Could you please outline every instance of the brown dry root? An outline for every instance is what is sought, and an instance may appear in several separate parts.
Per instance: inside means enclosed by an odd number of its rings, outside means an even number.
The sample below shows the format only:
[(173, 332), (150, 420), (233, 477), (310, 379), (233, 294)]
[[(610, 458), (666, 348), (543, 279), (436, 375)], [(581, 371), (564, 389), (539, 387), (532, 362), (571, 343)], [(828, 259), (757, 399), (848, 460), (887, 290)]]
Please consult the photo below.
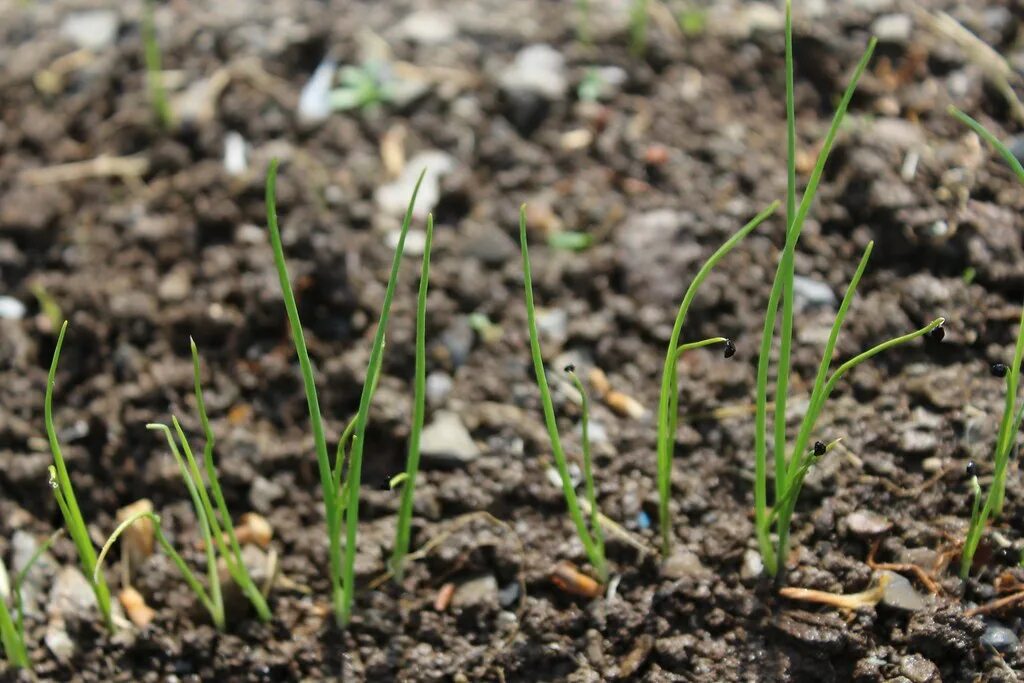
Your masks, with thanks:
[(820, 590), (792, 587), (786, 587), (779, 590), (779, 595), (789, 599), (828, 605), (844, 610), (853, 610), (866, 606), (875, 606), (884, 596), (885, 589), (890, 580), (890, 576), (882, 573), (876, 586), (867, 590), (851, 594), (836, 594)]
[(915, 575), (917, 579), (922, 583), (931, 594), (936, 595), (941, 594), (941, 588), (930, 573), (920, 566), (912, 563), (879, 563), (874, 559), (881, 541), (877, 540), (872, 544), (865, 562), (872, 570), (885, 570), (902, 573), (909, 572)]
[(1011, 593), (988, 603), (965, 611), (966, 616), (971, 617), (999, 611), (1024, 601), (1024, 585), (1011, 572), (1005, 572), (996, 579), (995, 586), (998, 593)]

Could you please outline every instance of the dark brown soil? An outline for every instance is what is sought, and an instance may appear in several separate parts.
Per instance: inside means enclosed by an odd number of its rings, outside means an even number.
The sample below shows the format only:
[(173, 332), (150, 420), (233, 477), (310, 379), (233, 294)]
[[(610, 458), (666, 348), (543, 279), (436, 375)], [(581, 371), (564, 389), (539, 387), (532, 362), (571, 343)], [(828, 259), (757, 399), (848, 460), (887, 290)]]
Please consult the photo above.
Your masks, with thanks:
[[(516, 238), (518, 205), (529, 203), (537, 302), (567, 315), (566, 329), (544, 340), (548, 359), (571, 353), (580, 369), (603, 368), (616, 388), (654, 407), (664, 350), (679, 299), (701, 262), (743, 222), (784, 193), (783, 40), (778, 9), (753, 3), (715, 2), (703, 30), (686, 36), (655, 22), (646, 59), (630, 58), (626, 31), (607, 4), (594, 1), (594, 46), (575, 42), (573, 3), (526, 0), (438, 3), (459, 27), (456, 37), (433, 47), (403, 37), (401, 24), (418, 2), (168, 3), (156, 15), (173, 97), (225, 67), (228, 81), (208, 116), (163, 133), (148, 107), (139, 30), (141, 3), (125, 4), (114, 44), (85, 56), (58, 29), (66, 14), (89, 4), (61, 0), (0, 6), (0, 293), (26, 304), (23, 319), (0, 319), (0, 550), (8, 560), (16, 529), (44, 537), (61, 523), (47, 484), (41, 401), (56, 331), (32, 292), (43, 289), (71, 322), (56, 387), (56, 416), (81, 507), (98, 541), (112, 530), (117, 508), (150, 497), (178, 548), (192, 548), (197, 536), (187, 496), (164, 444), (143, 426), (178, 413), (190, 435), (197, 435), (187, 337), (201, 348), (225, 494), (236, 515), (255, 507), (272, 522), (283, 581), (271, 592), (272, 624), (236, 609), (226, 634), (212, 629), (167, 559), (158, 553), (139, 569), (138, 585), (159, 615), (149, 629), (105, 635), (94, 612), (65, 616), (75, 653), (63, 662), (43, 642), (50, 621), (44, 604), (29, 615), (29, 643), (38, 678), (52, 680), (919, 681), (1014, 680), (1024, 668), (1024, 650), (994, 654), (978, 640), (990, 622), (964, 611), (993, 599), (997, 565), (984, 566), (966, 586), (942, 571), (943, 592), (914, 614), (882, 606), (847, 614), (779, 598), (774, 586), (744, 570), (752, 550), (752, 401), (757, 345), (783, 224), (777, 215), (722, 262), (696, 297), (684, 337), (732, 336), (741, 350), (732, 361), (698, 350), (685, 359), (673, 496), (675, 545), (697, 557), (674, 573), (621, 541), (608, 544), (619, 586), (614, 601), (574, 599), (549, 583), (548, 571), (561, 558), (586, 563), (558, 490), (549, 483), (550, 458), (529, 358)], [(856, 370), (834, 395), (817, 431), (846, 445), (815, 468), (798, 507), (788, 584), (840, 593), (870, 587), (869, 544), (847, 517), (858, 510), (888, 518), (877, 560), (892, 562), (953, 552), (971, 510), (962, 465), (973, 456), (986, 474), (1003, 397), (987, 366), (1010, 355), (1024, 287), (1024, 194), (1001, 162), (944, 112), (953, 102), (1007, 136), (1020, 130), (1003, 98), (953, 44), (933, 36), (914, 12), (888, 0), (813, 3), (797, 1), (797, 104), (801, 159), (813, 158), (847, 79), (878, 17), (906, 12), (912, 30), (882, 41), (839, 138), (797, 257), (797, 271), (841, 295), (868, 240), (877, 246), (840, 341), (839, 357), (946, 315), (946, 341), (908, 344)], [(268, 158), (282, 158), (278, 209), (324, 409), (334, 436), (355, 410), (399, 219), (381, 213), (373, 194), (388, 178), (379, 145), (399, 125), (407, 156), (435, 148), (453, 155), (456, 169), (442, 181), (429, 304), (430, 370), (452, 377), (452, 392), (430, 407), (457, 412), (481, 451), (461, 467), (426, 467), (418, 490), (413, 547), (450, 532), (435, 552), (412, 566), (403, 582), (360, 591), (354, 623), (345, 633), (333, 626), (326, 589), (327, 546), (306, 406), (266, 236), (262, 184)], [(367, 445), (358, 569), (364, 586), (385, 570), (398, 498), (381, 484), (403, 468), (411, 393), (413, 323), (418, 260), (410, 255), (403, 269)], [(374, 34), (394, 58), (439, 75), (422, 98), (300, 125), (295, 112), (300, 90), (324, 55), (354, 63)], [(594, 446), (602, 512), (653, 545), (656, 538), (654, 424), (594, 407), (606, 437)], [(502, 94), (497, 76), (523, 46), (550, 43), (566, 57), (567, 91), (546, 106)], [(1022, 69), (1021, 5), (1013, 0), (931, 1), (909, 4), (947, 10)], [(827, 302), (799, 314), (792, 411), (796, 421), (834, 312)], [(105, 156), (145, 159), (141, 175), (60, 179), (38, 169)], [(620, 92), (599, 104), (578, 101), (577, 87), (591, 65), (618, 65), (628, 76)], [(1014, 465), (998, 531), (1012, 543), (1024, 535), (1021, 478)], [(478, 598), (437, 613), (433, 602), (442, 584), (494, 576)], [(232, 177), (221, 162), (227, 132), (238, 131), (250, 145), (248, 172)], [(546, 228), (592, 233), (595, 245), (577, 254), (545, 246)], [(578, 407), (556, 386), (556, 405), (571, 454), (578, 453)], [(74, 566), (73, 546), (65, 538), (39, 576), (47, 592), (60, 565)], [(484, 313), (503, 333), (489, 341), (468, 327), (469, 314)], [(996, 617), (1019, 631), (1018, 609)], [(723, 406), (739, 406), (733, 417), (707, 417)]]

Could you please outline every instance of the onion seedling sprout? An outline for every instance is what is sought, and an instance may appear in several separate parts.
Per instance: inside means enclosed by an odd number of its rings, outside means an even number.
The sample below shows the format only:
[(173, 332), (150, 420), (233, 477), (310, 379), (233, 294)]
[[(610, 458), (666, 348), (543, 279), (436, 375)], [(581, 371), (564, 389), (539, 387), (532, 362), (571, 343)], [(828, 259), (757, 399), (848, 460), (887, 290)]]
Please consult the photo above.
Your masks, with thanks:
[[(414, 495), (420, 459), (420, 438), (423, 427), (425, 410), (426, 358), (426, 310), (430, 268), (430, 256), (434, 229), (433, 216), (428, 214), (417, 301), (415, 348), (413, 415), (410, 431), (405, 477), (401, 481), (403, 487), (397, 522), (395, 544), (391, 560), (391, 567), (397, 580), (401, 580), (404, 570), (404, 560), (409, 548), (411, 520), (413, 511)], [(397, 486), (396, 477), (389, 482), (390, 489)]]
[(587, 498), (590, 504), (591, 530), (587, 525), (571, 479), (565, 453), (561, 443), (550, 390), (546, 376), (537, 327), (527, 235), (526, 208), (525, 203), (520, 210), (520, 235), (526, 307), (532, 358), (538, 387), (540, 392), (545, 421), (554, 458), (569, 512), (587, 556), (602, 583), (607, 583), (608, 577), (603, 532), (598, 521), (600, 515), (596, 500), (596, 494), (593, 480), (589, 438), (589, 403), (583, 386), (576, 374), (573, 365), (565, 368), (582, 400), (582, 445)]
[[(207, 542), (207, 560), (213, 568), (211, 572), (208, 566), (208, 574), (211, 578), (211, 592), (207, 591), (166, 537), (163, 531), (160, 516), (148, 510), (142, 510), (126, 518), (114, 530), (101, 550), (97, 567), (97, 574), (111, 548), (116, 541), (128, 528), (141, 519), (146, 518), (152, 521), (157, 541), (181, 573), (186, 583), (195, 594), (202, 605), (209, 612), (216, 627), (221, 631), (224, 627), (224, 608), (219, 593), (219, 582), (216, 577), (216, 561), (211, 556), (212, 545)], [(165, 425), (147, 425), (147, 428), (154, 428), (166, 430), (168, 442), (174, 447), (169, 428)], [(215, 587), (218, 592), (212, 596)]]
[[(787, 0), (785, 11), (785, 65), (787, 128), (787, 208), (785, 245), (779, 260), (766, 311), (758, 364), (755, 428), (755, 477), (754, 488), (756, 536), (765, 568), (770, 575), (778, 577), (784, 569), (789, 550), (791, 519), (806, 473), (823, 454), (821, 446), (811, 447), (811, 435), (826, 401), (842, 376), (857, 365), (885, 350), (934, 331), (937, 338), (941, 333), (942, 317), (920, 329), (877, 345), (842, 364), (829, 377), (829, 370), (841, 327), (873, 249), (873, 243), (868, 244), (836, 314), (818, 369), (808, 405), (791, 448), (787, 448), (786, 411), (792, 346), (794, 297), (794, 254), (806, 218), (820, 182), (827, 160), (858, 83), (872, 56), (877, 40), (872, 38), (859, 62), (838, 106), (801, 199), (797, 202), (795, 153), (796, 149), (792, 20), (792, 2)], [(767, 491), (768, 381), (771, 350), (780, 303), (782, 308), (779, 351), (775, 391), (773, 441), (775, 482), (773, 507), (769, 507)], [(777, 542), (772, 545), (771, 528), (774, 524)]]
[(154, 0), (145, 0), (144, 5), (142, 25), (142, 36), (150, 102), (160, 126), (166, 130), (173, 126), (173, 118), (163, 81), (161, 49), (158, 42), (155, 23)]
[(713, 253), (697, 272), (690, 284), (680, 305), (671, 334), (663, 370), (657, 422), (657, 478), (659, 502), (659, 524), (662, 535), (662, 553), (667, 557), (671, 542), (672, 523), (669, 506), (671, 471), (678, 420), (678, 361), (683, 352), (716, 343), (725, 344), (725, 357), (729, 359), (735, 352), (735, 344), (722, 336), (679, 345), (679, 340), (689, 308), (700, 286), (717, 263), (751, 232), (776, 211), (780, 203), (776, 201), (752, 219), (735, 233)]
[(111, 609), (111, 597), (105, 578), (96, 571), (96, 553), (77, 500), (68, 472), (53, 420), (52, 401), (58, 363), (68, 324), (65, 320), (60, 330), (49, 370), (44, 403), (44, 416), (45, 426), (54, 463), (49, 469), (50, 477), (49, 482), (69, 534), (76, 548), (80, 564), (85, 575), (91, 578), (91, 585), (107, 629), (112, 633), (115, 629)]
[[(267, 218), (275, 264), (302, 375), (311, 422), (324, 502), (329, 546), (329, 574), (336, 620), (339, 626), (345, 627), (351, 618), (355, 589), (355, 563), (363, 447), (370, 406), (381, 368), (387, 324), (413, 210), (425, 171), (420, 174), (409, 202), (392, 262), (390, 274), (365, 376), (357, 414), (343, 434), (337, 448), (335, 466), (331, 466), (315, 382), (313, 368), (306, 345), (296, 302), (287, 269), (277, 217), (275, 189), (278, 163), (275, 158), (269, 165), (266, 182), (266, 198)], [(341, 546), (341, 524), (345, 525), (345, 546)], [(347, 457), (347, 473), (342, 481), (342, 472)]]
[[(989, 517), (999, 517), (1003, 509), (1008, 465), (1024, 415), (1024, 402), (1017, 408), (1017, 395), (1020, 382), (1021, 363), (1024, 358), (1024, 308), (1022, 310), (1013, 359), (1009, 367), (999, 362), (990, 368), (992, 375), (1005, 379), (1006, 390), (1004, 407), (994, 453), (994, 479), (980, 509), (981, 490), (975, 473), (969, 474), (974, 498), (971, 520), (961, 556), (960, 577), (967, 578), (976, 552)], [(1019, 181), (1024, 185), (1024, 168), (1007, 146), (977, 121), (955, 107), (950, 107), (950, 113), (992, 146), (1008, 164)]]
[[(39, 559), (52, 545), (64, 529), (59, 529), (38, 546), (9, 586), (11, 596), (14, 602), (15, 616), (12, 616), (3, 592), (0, 590), (0, 644), (3, 648), (6, 659), (13, 668), (30, 668), (30, 662), (25, 642), (24, 609), (21, 588), (29, 572)], [(6, 567), (0, 558), (0, 574), (3, 578), (4, 585), (8, 588), (8, 577)]]
[(629, 12), (629, 20), (630, 50), (634, 57), (641, 57), (646, 50), (647, 44), (648, 22), (648, 0), (631, 0)]

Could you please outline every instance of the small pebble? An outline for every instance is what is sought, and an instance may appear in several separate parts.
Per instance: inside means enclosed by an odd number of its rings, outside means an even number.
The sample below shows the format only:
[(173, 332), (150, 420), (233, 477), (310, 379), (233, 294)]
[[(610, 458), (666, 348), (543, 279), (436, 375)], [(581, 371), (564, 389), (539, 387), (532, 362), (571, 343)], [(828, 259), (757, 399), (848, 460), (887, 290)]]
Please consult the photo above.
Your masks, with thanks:
[(909, 580), (900, 574), (893, 572), (888, 572), (890, 579), (886, 587), (881, 603), (891, 608), (903, 611), (912, 612), (920, 611), (926, 607), (926, 603), (924, 599), (913, 587)]
[(519, 600), (520, 594), (520, 585), (516, 580), (508, 584), (499, 590), (498, 595), (498, 600), (501, 607), (508, 608), (514, 605)]
[(764, 567), (762, 559), (758, 551), (752, 549), (748, 549), (744, 552), (743, 559), (743, 563), (741, 569), (741, 578), (746, 581), (754, 580), (763, 573)]
[(298, 117), (300, 122), (308, 124), (321, 122), (329, 116), (331, 111), (330, 98), (330, 92), (335, 73), (338, 65), (331, 59), (325, 59), (317, 67), (301, 92), (298, 105)]
[(853, 535), (861, 537), (872, 537), (877, 536), (886, 532), (892, 528), (892, 523), (885, 517), (874, 512), (863, 510), (858, 510), (849, 514), (845, 519), (848, 531)]
[(987, 649), (990, 649), (1003, 654), (1009, 654), (1017, 651), (1019, 647), (1019, 641), (1014, 631), (995, 621), (988, 622), (988, 624), (985, 631), (980, 639), (981, 645)]
[(0, 296), (0, 319), (19, 320), (23, 318), (26, 312), (26, 307), (17, 299), (7, 296)]

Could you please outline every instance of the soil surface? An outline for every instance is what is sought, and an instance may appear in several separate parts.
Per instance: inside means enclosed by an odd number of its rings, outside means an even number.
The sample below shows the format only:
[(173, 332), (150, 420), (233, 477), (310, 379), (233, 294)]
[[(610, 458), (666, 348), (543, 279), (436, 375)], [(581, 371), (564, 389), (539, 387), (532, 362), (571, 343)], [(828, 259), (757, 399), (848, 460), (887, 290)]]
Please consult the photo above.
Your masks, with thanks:
[[(203, 568), (192, 508), (165, 442), (144, 426), (177, 415), (199, 448), (188, 339), (199, 344), (224, 493), (235, 515), (257, 510), (274, 526), (270, 552), (247, 550), (258, 574), (276, 557), (272, 623), (262, 624), (238, 602), (224, 634), (215, 631), (166, 556), (158, 552), (136, 568), (136, 586), (157, 613), (151, 626), (106, 635), (77, 573), (72, 543), (60, 538), (26, 585), (27, 637), (37, 677), (44, 680), (691, 681), (1015, 681), (1024, 668), (1019, 607), (971, 617), (968, 610), (998, 598), (996, 579), (1007, 570), (986, 545), (970, 582), (953, 576), (971, 503), (963, 465), (974, 457), (986, 486), (1004, 390), (988, 365), (1010, 359), (1024, 289), (1023, 192), (1001, 160), (944, 112), (952, 102), (1007, 138), (1022, 128), (999, 90), (955, 42), (935, 34), (925, 13), (945, 10), (1009, 60), (1017, 79), (1024, 69), (1023, 7), (1013, 0), (795, 2), (799, 176), (806, 179), (838, 98), (872, 32), (882, 39), (838, 139), (797, 255), (798, 312), (790, 413), (798, 422), (837, 304), (869, 239), (877, 244), (836, 351), (839, 359), (945, 315), (945, 341), (920, 340), (879, 356), (840, 383), (815, 433), (843, 444), (812, 471), (796, 511), (787, 585), (851, 594), (878, 583), (868, 559), (901, 564), (903, 598), (849, 612), (783, 598), (760, 573), (752, 524), (754, 374), (763, 315), (784, 227), (779, 213), (726, 257), (701, 287), (684, 330), (686, 340), (723, 334), (740, 348), (730, 361), (712, 347), (685, 356), (673, 482), (674, 554), (659, 559), (653, 419), (662, 361), (678, 302), (700, 264), (727, 236), (786, 191), (782, 13), (775, 3), (654, 2), (646, 55), (630, 55), (625, 0), (592, 2), (589, 45), (578, 41), (575, 3), (532, 0), (401, 2), (160, 3), (155, 16), (176, 127), (164, 131), (149, 106), (140, 33), (142, 3), (116, 3), (112, 14), (81, 14), (103, 3), (55, 0), (0, 5), (0, 550), (9, 568), (62, 523), (48, 484), (42, 394), (60, 319), (70, 320), (55, 390), (56, 419), (79, 502), (98, 544), (113, 530), (118, 508), (148, 497), (192, 567)], [(306, 404), (265, 229), (263, 174), (272, 156), (282, 160), (277, 196), (284, 240), (332, 442), (355, 410), (408, 186), (401, 178), (429, 160), (432, 170), (401, 275), (366, 447), (355, 620), (346, 632), (334, 627), (326, 588), (327, 542)], [(600, 508), (635, 541), (609, 540), (615, 595), (590, 601), (562, 592), (548, 576), (560, 559), (586, 565), (552, 469), (528, 348), (517, 237), (517, 211), (528, 203), (535, 286), (557, 411), (570, 456), (578, 459), (580, 410), (559, 369), (572, 361), (586, 378), (597, 368), (647, 412), (623, 416), (595, 399), (592, 429)], [(429, 299), (430, 444), (416, 496), (413, 547), (438, 542), (399, 582), (373, 586), (390, 552), (398, 497), (385, 483), (404, 466), (410, 411), (418, 237), (429, 207), (437, 220)], [(300, 93), (324, 59), (353, 66), (374, 59), (402, 83), (381, 105), (311, 117)], [(1016, 544), (1024, 533), (1024, 486), (1014, 463), (994, 544)], [(555, 247), (566, 230), (589, 234), (593, 244), (579, 252)], [(456, 592), (444, 611), (434, 604), (448, 582)], [(935, 576), (935, 596), (909, 563)], [(3, 680), (30, 680), (8, 669)]]

